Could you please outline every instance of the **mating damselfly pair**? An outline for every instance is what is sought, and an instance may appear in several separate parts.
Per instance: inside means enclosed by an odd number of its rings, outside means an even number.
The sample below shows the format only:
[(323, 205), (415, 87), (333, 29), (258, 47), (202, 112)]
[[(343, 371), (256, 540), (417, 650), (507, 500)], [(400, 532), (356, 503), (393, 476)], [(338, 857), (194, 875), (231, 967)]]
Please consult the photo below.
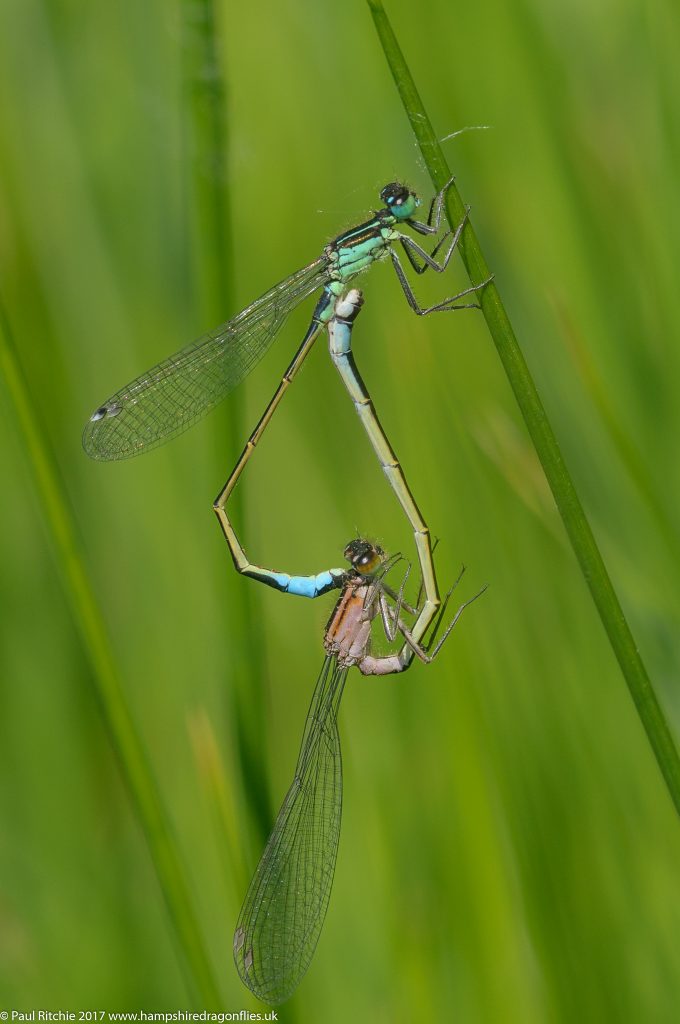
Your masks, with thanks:
[[(379, 193), (384, 204), (370, 219), (336, 237), (316, 260), (276, 285), (232, 319), (130, 382), (94, 411), (83, 433), (86, 453), (97, 460), (122, 460), (152, 449), (183, 432), (216, 405), (247, 376), (268, 349), (291, 311), (314, 292), (321, 290), (312, 318), (298, 349), (214, 505), (237, 571), (283, 591), (312, 598), (337, 587), (343, 592), (324, 637), (327, 655), (315, 692), (295, 776), (244, 903), (235, 936), (234, 953), (241, 978), (262, 999), (276, 1004), (288, 997), (304, 973), (315, 948), (328, 901), (337, 847), (341, 793), (340, 757), (335, 718), (347, 671), (355, 663), (364, 674), (386, 674), (406, 670), (415, 656), (427, 661), (434, 657), (465, 605), (461, 607), (437, 647), (431, 649), (443, 612), (434, 569), (430, 535), (354, 361), (351, 348), (353, 326), (364, 299), (360, 291), (347, 286), (358, 275), (388, 254), (411, 309), (419, 315), (477, 307), (474, 301), (460, 302), (486, 287), (490, 278), (428, 307), (419, 305), (394, 246), (398, 242), (416, 274), (445, 271), (462, 235), (468, 214), (455, 229), (442, 232), (430, 253), (400, 228), (407, 226), (422, 236), (439, 236), (447, 185), (433, 197), (426, 223), (414, 218), (420, 199), (407, 187), (394, 181)], [(332, 569), (315, 577), (288, 576), (251, 564), (227, 514), (228, 499), (285, 393), (324, 328), (329, 332), (330, 352), (386, 476), (413, 530), (424, 598), (411, 607), (383, 581), (389, 567), (378, 547), (362, 540), (347, 546), (351, 570)], [(399, 654), (374, 657), (370, 652), (371, 624), (378, 615), (389, 640), (403, 639)], [(304, 838), (306, 861), (302, 870), (297, 841)], [(416, 618), (409, 628), (400, 616), (403, 608)]]

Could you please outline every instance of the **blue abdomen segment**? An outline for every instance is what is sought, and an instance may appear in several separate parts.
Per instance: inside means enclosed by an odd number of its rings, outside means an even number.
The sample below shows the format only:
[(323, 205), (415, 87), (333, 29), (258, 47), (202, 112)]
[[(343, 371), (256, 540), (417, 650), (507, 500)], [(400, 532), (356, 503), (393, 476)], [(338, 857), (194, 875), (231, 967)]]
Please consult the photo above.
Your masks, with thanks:
[(313, 599), (341, 586), (345, 575), (345, 570), (337, 567), (312, 576), (294, 576), (284, 573), (279, 573), (264, 569), (252, 567), (248, 575), (282, 592), (294, 595)]
[(336, 319), (333, 324), (329, 337), (329, 346), (332, 357), (341, 357), (345, 356), (351, 352), (352, 330), (351, 324)]

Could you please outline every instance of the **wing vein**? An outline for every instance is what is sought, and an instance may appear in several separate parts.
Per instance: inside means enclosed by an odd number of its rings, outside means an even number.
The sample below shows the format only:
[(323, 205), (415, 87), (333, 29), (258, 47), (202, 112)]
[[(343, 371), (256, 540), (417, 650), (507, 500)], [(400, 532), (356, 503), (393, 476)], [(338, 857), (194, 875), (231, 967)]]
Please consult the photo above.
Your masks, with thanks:
[(342, 803), (342, 764), (337, 715), (348, 669), (339, 666), (334, 656), (327, 656), (318, 679), (307, 716), (294, 780), (284, 800), (243, 904), (234, 938), (234, 957), (241, 979), (262, 1000), (273, 1005), (283, 1002), (300, 982), (310, 962), (317, 943), (329, 901), (338, 848)]
[(328, 261), (322, 257), (278, 284), (233, 318), (164, 360), (115, 393), (93, 413), (83, 432), (83, 447), (89, 456), (98, 460), (116, 460), (128, 458), (156, 447), (186, 430), (226, 397), (250, 372), (264, 355), (293, 308), (325, 284), (328, 278)]

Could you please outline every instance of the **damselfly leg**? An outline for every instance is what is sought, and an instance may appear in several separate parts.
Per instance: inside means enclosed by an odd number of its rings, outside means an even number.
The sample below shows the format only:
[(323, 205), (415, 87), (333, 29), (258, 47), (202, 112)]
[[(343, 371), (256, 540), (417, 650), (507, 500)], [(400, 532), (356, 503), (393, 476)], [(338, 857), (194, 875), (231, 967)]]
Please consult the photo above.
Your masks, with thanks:
[[(398, 634), (402, 635), (410, 649), (422, 662), (429, 664), (435, 659), (466, 608), (485, 592), (486, 586), (473, 596), (460, 605), (439, 641), (435, 644), (436, 638), (442, 624), (452, 594), (464, 574), (464, 566), (445, 597), (433, 627), (432, 632), (427, 642), (416, 642), (412, 631), (401, 617), (401, 609), (405, 606), (401, 597), (411, 567), (408, 565), (402, 583), (392, 606), (387, 599), (392, 596), (385, 587), (381, 587), (379, 597), (380, 614), (385, 634), (388, 640), (393, 641)], [(387, 656), (386, 662), (392, 664), (394, 656)]]
[[(417, 657), (426, 664), (430, 664), (436, 657), (466, 608), (481, 596), (487, 590), (486, 585), (476, 594), (460, 605), (436, 646), (432, 650), (431, 646), (426, 647), (415, 641), (411, 632), (403, 622), (399, 621), (398, 628)], [(437, 622), (434, 633), (436, 633), (439, 627)]]

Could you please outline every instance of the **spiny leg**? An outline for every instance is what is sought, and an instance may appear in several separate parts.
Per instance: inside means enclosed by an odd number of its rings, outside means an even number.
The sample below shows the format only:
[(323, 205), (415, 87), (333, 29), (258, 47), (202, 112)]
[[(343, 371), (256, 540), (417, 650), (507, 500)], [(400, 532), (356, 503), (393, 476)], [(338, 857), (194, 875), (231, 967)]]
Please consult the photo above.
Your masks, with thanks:
[(429, 235), (438, 233), (440, 227), (443, 208), (444, 198), (448, 190), (455, 181), (455, 177), (451, 177), (439, 192), (434, 195), (431, 201), (427, 222), (423, 223), (411, 218), (408, 222), (410, 226), (420, 233)]
[[(466, 207), (466, 211), (463, 219), (454, 231), (447, 231), (437, 243), (430, 254), (409, 236), (404, 234), (399, 234), (399, 240), (412, 267), (416, 273), (423, 274), (429, 268), (438, 273), (443, 273), (447, 268), (453, 254), (459, 242), (461, 235), (469, 216), (469, 207)], [(439, 262), (436, 257), (449, 236), (453, 236), (443, 259)], [(423, 261), (422, 266), (415, 257), (420, 257)]]
[(357, 663), (357, 667), (363, 675), (384, 675), (401, 673), (409, 667), (415, 655), (427, 665), (434, 660), (465, 609), (479, 597), (486, 590), (486, 586), (475, 595), (460, 606), (440, 641), (431, 653), (415, 640), (413, 633), (395, 613), (395, 609), (390, 607), (384, 590), (381, 590), (379, 597), (383, 622), (396, 620), (398, 630), (405, 638), (406, 644), (398, 654), (378, 656), (367, 654)]
[[(430, 254), (409, 236), (398, 232), (397, 236), (413, 270), (421, 276), (429, 268), (440, 274), (446, 270), (468, 220), (470, 208), (466, 206), (464, 217), (453, 232), (447, 231), (437, 243)], [(425, 315), (437, 311), (447, 311), (455, 309), (478, 308), (477, 303), (455, 304), (463, 297), (484, 287), (493, 280), (493, 274), (482, 283), (463, 290), (454, 296), (426, 308), (420, 306), (406, 277), (397, 254), (391, 248), (390, 253), (397, 276), (411, 308), (419, 315)], [(453, 182), (453, 177), (435, 197), (432, 202), (427, 226), (414, 221), (409, 221), (409, 225), (424, 233), (434, 233), (430, 227), (436, 203), (435, 230), (439, 229), (445, 193)], [(443, 259), (439, 261), (436, 257), (451, 234), (453, 235)], [(422, 259), (422, 265), (417, 259)]]
[[(411, 614), (418, 615), (419, 608), (412, 609), (403, 599), (403, 591), (411, 569), (409, 563), (398, 593), (382, 582), (379, 588), (379, 608), (384, 632), (387, 639), (391, 642), (395, 640), (399, 630), (400, 617), (402, 608)], [(463, 569), (456, 581), (446, 594), (435, 620), (433, 630), (430, 638), (427, 642), (423, 639), (421, 646), (428, 652), (439, 629), (452, 592), (462, 576)], [(394, 602), (394, 608), (390, 605), (386, 598)]]
[(419, 305), (406, 276), (398, 256), (394, 250), (390, 250), (392, 261), (403, 291), (410, 306), (417, 315), (427, 315), (436, 311), (447, 311), (456, 309), (479, 308), (479, 303), (457, 304), (458, 300), (469, 294), (474, 293), (487, 286), (493, 279), (493, 275), (477, 285), (470, 286), (457, 294), (432, 306), (423, 308)]
[(449, 635), (457, 623), (464, 610), (486, 591), (486, 585), (480, 591), (471, 598), (466, 601), (459, 607), (438, 643), (431, 652), (416, 640), (411, 630), (400, 619), (399, 624), (399, 630), (402, 634), (415, 655), (424, 663), (429, 664), (435, 659)]

